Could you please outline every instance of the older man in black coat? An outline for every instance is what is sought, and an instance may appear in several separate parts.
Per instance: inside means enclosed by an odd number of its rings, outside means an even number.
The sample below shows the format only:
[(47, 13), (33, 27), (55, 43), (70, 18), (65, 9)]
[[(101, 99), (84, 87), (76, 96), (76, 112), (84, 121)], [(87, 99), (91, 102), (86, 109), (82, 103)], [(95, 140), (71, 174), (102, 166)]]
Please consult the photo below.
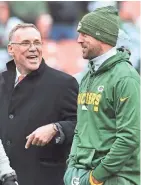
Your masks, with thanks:
[(3, 144), (12, 166), (17, 173), (19, 185), (63, 185), (63, 177), (66, 166), (66, 161), (72, 140), (75, 124), (76, 126), (76, 116), (78, 85), (75, 79), (69, 75), (51, 68), (47, 66), (42, 58), (42, 43), (40, 33), (34, 25), (30, 24), (21, 24), (14, 27), (9, 36), (8, 52), (14, 59), (7, 64), (7, 71), (2, 73), (5, 82), (2, 87), (2, 97), (0, 105), (0, 134)]

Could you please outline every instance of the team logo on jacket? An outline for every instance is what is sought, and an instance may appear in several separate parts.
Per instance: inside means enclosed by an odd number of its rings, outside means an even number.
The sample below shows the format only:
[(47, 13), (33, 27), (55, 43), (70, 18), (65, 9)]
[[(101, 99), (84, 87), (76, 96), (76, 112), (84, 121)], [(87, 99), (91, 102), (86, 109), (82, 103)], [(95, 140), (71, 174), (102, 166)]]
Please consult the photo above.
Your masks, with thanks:
[(73, 177), (72, 180), (71, 185), (80, 185), (80, 178), (78, 177)]
[(83, 23), (79, 22), (77, 29), (78, 32), (79, 30), (82, 26), (82, 24)]
[(104, 88), (105, 87), (101, 85), (101, 86), (98, 87), (98, 92), (103, 92)]
[(100, 34), (100, 32), (98, 31), (96, 31), (96, 35), (99, 36)]

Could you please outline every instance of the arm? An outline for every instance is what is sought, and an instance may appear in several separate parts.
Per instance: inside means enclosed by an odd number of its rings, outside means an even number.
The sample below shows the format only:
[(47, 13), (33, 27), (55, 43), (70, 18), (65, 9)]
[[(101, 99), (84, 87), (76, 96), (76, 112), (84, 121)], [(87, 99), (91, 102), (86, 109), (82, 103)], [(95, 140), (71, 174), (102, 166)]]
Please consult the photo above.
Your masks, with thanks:
[[(60, 120), (62, 120), (63, 121), (58, 121), (58, 123), (52, 123), (38, 128), (29, 135), (26, 137), (27, 141), (25, 147), (26, 149), (30, 147), (31, 143), (32, 145), (43, 146), (47, 144), (54, 138), (56, 139), (56, 143), (60, 144), (64, 143), (67, 144), (71, 144), (74, 133), (74, 129), (76, 124), (77, 101), (78, 89), (78, 84), (74, 77), (68, 79), (62, 88), (62, 91), (60, 95), (60, 101), (57, 103), (59, 104), (58, 107), (60, 116)], [(57, 128), (58, 130), (60, 132), (57, 132)], [(58, 141), (59, 136), (60, 138)]]
[(140, 111), (139, 113), (140, 107), (140, 87), (139, 82), (134, 79), (130, 77), (124, 77), (126, 78), (120, 80), (116, 85), (114, 91), (115, 106), (116, 122), (116, 139), (112, 146), (110, 150), (105, 157), (92, 173), (93, 177), (99, 181), (103, 181), (105, 180), (110, 176), (111, 176), (121, 170), (131, 157), (133, 153), (136, 149), (139, 149), (140, 135)]
[(1, 180), (3, 176), (7, 174), (15, 172), (10, 166), (10, 163), (8, 158), (6, 154), (3, 146), (1, 140), (0, 141), (0, 178)]
[(1, 140), (0, 141), (0, 179), (3, 183), (1, 184), (6, 185), (15, 185), (17, 184), (16, 180), (17, 182), (16, 174), (14, 170), (10, 167), (10, 163), (8, 158), (6, 154), (3, 146)]
[(60, 98), (61, 103), (60, 101), (61, 108), (60, 106), (61, 121), (58, 122), (62, 128), (62, 130), (65, 136), (65, 138), (64, 142), (67, 143), (72, 143), (72, 141), (74, 134), (74, 130), (76, 125), (77, 115), (77, 103), (78, 89), (78, 85), (77, 81), (73, 78), (72, 78), (67, 82), (66, 86), (67, 85), (65, 89), (64, 88), (63, 96), (64, 97)]

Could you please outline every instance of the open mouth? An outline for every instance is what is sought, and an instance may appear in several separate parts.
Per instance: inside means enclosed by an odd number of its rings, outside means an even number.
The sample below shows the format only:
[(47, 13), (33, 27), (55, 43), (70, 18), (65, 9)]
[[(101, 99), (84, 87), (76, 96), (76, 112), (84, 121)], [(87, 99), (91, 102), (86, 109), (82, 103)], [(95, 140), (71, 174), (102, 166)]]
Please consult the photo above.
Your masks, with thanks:
[(37, 59), (39, 57), (36, 55), (30, 55), (32, 56), (27, 56), (28, 59)]
[(31, 62), (29, 63), (36, 64), (38, 63), (38, 56), (36, 55), (30, 55), (32, 56), (27, 56), (27, 59)]

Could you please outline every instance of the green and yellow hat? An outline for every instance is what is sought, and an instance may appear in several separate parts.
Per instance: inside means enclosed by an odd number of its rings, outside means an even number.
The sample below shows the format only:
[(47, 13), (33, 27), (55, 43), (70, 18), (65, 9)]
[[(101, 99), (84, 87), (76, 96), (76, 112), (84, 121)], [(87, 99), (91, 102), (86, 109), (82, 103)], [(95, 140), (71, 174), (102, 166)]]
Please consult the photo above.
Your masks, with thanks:
[(85, 15), (79, 23), (78, 26), (77, 31), (80, 32), (85, 33), (95, 38), (96, 39), (108, 44), (112, 46), (115, 46), (117, 41), (119, 29), (119, 19), (118, 12), (116, 8), (112, 6), (106, 6), (108, 7), (104, 7), (96, 9), (94, 12), (91, 12)]

